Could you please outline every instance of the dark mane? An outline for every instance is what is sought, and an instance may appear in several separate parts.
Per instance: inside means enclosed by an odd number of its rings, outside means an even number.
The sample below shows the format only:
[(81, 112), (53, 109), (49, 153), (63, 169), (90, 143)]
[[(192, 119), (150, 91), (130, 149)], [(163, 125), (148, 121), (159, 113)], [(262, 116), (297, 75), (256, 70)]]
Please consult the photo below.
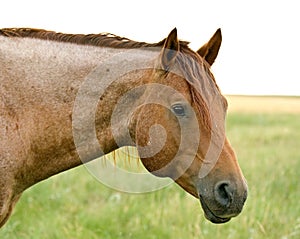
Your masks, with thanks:
[[(128, 49), (146, 47), (156, 47), (163, 46), (165, 39), (159, 42), (155, 43), (137, 42), (124, 37), (121, 37), (110, 33), (88, 34), (87, 35), (83, 34), (70, 34), (60, 33), (52, 31), (42, 30), (44, 29), (24, 28), (4, 28), (0, 30), (0, 36), (13, 37), (20, 37), (35, 38), (54, 41), (63, 42), (73, 43), (83, 45), (99, 46), (117, 48), (123, 48)], [(180, 43), (181, 47), (187, 47), (189, 42), (182, 41)]]
[(210, 113), (210, 106), (208, 101), (209, 95), (207, 95), (207, 86), (211, 89), (208, 94), (221, 94), (220, 90), (218, 86), (212, 73), (211, 73), (209, 64), (198, 54), (190, 49), (191, 48), (188, 47), (181, 49), (181, 52), (176, 59), (177, 65), (180, 69), (185, 79), (189, 83), (190, 91), (195, 108), (197, 109), (200, 115), (203, 125), (206, 129), (210, 130), (212, 129)]

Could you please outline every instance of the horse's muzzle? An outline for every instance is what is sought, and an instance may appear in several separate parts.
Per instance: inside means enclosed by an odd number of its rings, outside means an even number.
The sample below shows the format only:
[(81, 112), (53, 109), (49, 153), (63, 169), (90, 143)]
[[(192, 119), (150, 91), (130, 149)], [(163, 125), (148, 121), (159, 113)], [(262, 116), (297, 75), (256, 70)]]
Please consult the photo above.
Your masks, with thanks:
[(241, 188), (237, 188), (234, 184), (229, 181), (221, 181), (215, 184), (214, 190), (209, 193), (205, 190), (200, 190), (199, 194), (199, 198), (206, 218), (210, 221), (214, 223), (224, 223), (229, 221), (233, 217), (237, 216), (242, 211), (245, 201), (247, 197), (247, 187), (245, 183)]
[(207, 219), (213, 223), (214, 223), (218, 224), (227, 222), (232, 218), (230, 217), (225, 218), (227, 217), (225, 217), (223, 218), (215, 215), (209, 208), (206, 204), (205, 202), (201, 196), (200, 194), (199, 196), (202, 207), (203, 208), (206, 219)]

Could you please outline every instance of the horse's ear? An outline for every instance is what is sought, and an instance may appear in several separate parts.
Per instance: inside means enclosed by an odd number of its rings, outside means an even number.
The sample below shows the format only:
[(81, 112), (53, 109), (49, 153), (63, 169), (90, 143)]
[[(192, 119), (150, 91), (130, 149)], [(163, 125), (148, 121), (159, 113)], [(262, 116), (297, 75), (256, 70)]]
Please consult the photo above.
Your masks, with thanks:
[(197, 52), (200, 56), (201, 56), (211, 65), (213, 64), (217, 56), (221, 45), (222, 39), (221, 29), (219, 28), (207, 43), (200, 48)]
[(174, 63), (175, 60), (178, 52), (179, 50), (179, 41), (177, 37), (177, 30), (175, 27), (170, 33), (166, 39), (162, 50), (161, 53), (160, 58), (162, 69), (168, 70)]

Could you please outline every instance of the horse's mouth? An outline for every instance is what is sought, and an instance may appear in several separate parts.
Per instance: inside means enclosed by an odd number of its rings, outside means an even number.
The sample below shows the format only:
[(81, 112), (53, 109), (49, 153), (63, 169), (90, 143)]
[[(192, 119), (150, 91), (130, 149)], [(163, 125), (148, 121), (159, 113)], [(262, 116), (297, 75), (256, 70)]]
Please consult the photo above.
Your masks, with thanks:
[(218, 224), (224, 223), (228, 222), (231, 218), (230, 217), (226, 218), (223, 218), (215, 215), (210, 209), (205, 202), (201, 196), (200, 194), (199, 196), (200, 200), (206, 219), (207, 219), (213, 223)]

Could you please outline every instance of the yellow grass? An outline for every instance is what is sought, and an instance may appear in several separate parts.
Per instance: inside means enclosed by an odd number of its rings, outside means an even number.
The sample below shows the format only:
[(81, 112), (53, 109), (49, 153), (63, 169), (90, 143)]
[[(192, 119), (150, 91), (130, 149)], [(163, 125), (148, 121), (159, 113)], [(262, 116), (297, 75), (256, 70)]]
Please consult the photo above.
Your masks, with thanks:
[(228, 112), (254, 113), (283, 113), (300, 114), (300, 97), (272, 96), (234, 96), (230, 95), (226, 97), (229, 103), (229, 107)]

